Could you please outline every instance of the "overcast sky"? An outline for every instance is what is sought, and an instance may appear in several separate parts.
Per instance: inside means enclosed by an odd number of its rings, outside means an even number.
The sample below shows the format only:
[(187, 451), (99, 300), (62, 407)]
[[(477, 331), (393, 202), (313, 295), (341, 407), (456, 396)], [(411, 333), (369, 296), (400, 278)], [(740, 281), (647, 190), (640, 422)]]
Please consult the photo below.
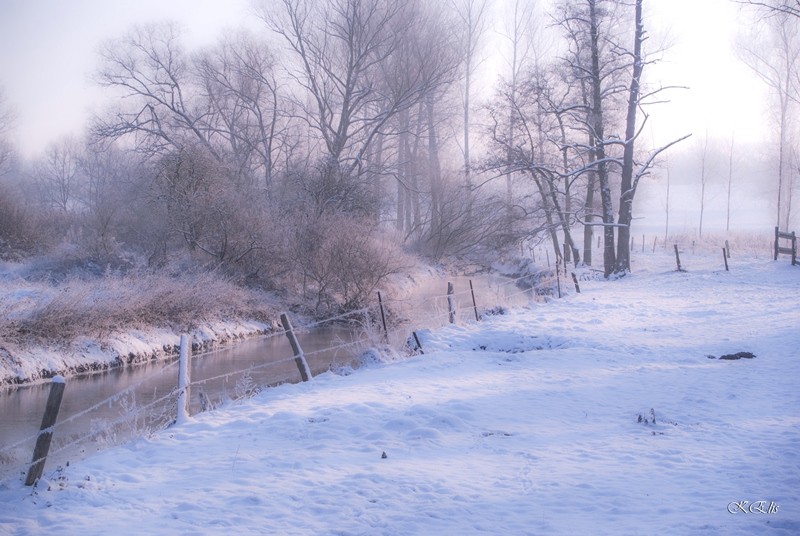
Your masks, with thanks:
[[(12, 0), (0, 0), (0, 86), (4, 86), (7, 100), (16, 107), (18, 116), (14, 139), (24, 156), (33, 156), (50, 142), (70, 133), (79, 134), (104, 93), (90, 79), (98, 63), (96, 49), (102, 41), (119, 35), (133, 24), (168, 18), (179, 21), (185, 29), (185, 41), (188, 48), (215, 42), (222, 31), (239, 27), (247, 21), (254, 26), (250, 0)], [(652, 135), (657, 144), (689, 132), (703, 133), (706, 127), (712, 134), (727, 138), (735, 128), (737, 140), (758, 139), (765, 132), (759, 118), (765, 109), (760, 87), (754, 76), (736, 60), (732, 50), (732, 41), (737, 28), (738, 8), (729, 0), (650, 0), (645, 2), (648, 30), (656, 37), (669, 30), (673, 45), (661, 64), (649, 72), (651, 83), (662, 79), (664, 84), (689, 86), (690, 90), (671, 92), (671, 103), (654, 115)]]

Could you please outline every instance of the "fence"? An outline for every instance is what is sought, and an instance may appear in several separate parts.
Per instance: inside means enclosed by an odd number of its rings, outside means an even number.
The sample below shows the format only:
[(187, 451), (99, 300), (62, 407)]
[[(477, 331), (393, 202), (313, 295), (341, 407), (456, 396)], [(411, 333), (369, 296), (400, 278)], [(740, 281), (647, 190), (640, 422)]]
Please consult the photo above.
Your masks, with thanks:
[[(185, 422), (190, 416), (190, 401), (202, 411), (215, 406), (204, 387), (214, 384), (236, 384), (231, 399), (249, 395), (268, 385), (309, 380), (317, 373), (332, 367), (327, 356), (346, 354), (343, 365), (354, 366), (358, 351), (373, 346), (388, 345), (395, 348), (407, 347), (408, 352), (421, 351), (421, 344), (416, 334), (417, 329), (438, 327), (449, 322), (457, 323), (480, 320), (478, 300), (492, 304), (480, 310), (490, 310), (503, 305), (510, 305), (518, 298), (543, 299), (530, 284), (523, 282), (532, 276), (521, 276), (498, 284), (479, 287), (477, 295), (471, 279), (459, 285), (448, 284), (449, 292), (428, 297), (390, 298), (380, 295), (372, 306), (307, 323), (295, 330), (287, 315), (281, 315), (282, 328), (256, 340), (260, 344), (271, 339), (284, 338), (289, 341), (292, 351), (280, 357), (265, 355), (262, 363), (199, 379), (190, 378), (191, 344), (186, 336), (182, 336), (178, 360), (164, 364), (125, 388), (57, 422), (62, 394), (70, 388), (60, 376), (50, 386), (59, 391), (57, 400), (49, 401), (39, 432), (0, 448), (0, 482), (19, 477), (32, 486), (42, 475), (46, 461), (63, 463), (70, 458), (88, 455), (94, 445), (99, 450), (166, 427), (175, 422)], [(342, 323), (348, 324), (349, 340), (331, 340), (324, 347), (305, 352), (302, 345), (303, 333)], [(270, 379), (259, 385), (250, 385), (251, 378), (261, 372)], [(143, 405), (137, 405), (136, 398), (151, 387), (153, 392)], [(109, 413), (112, 408), (120, 414), (116, 418), (91, 418), (101, 412)], [(35, 442), (36, 446), (31, 457), (31, 447)], [(206, 354), (197, 354), (194, 361)]]
[[(423, 342), (417, 334), (418, 329), (439, 327), (451, 323), (475, 322), (503, 307), (548, 300), (569, 291), (563, 284), (571, 278), (576, 293), (582, 292), (578, 281), (589, 281), (600, 278), (599, 272), (587, 267), (571, 270), (561, 257), (555, 270), (524, 275), (476, 287), (470, 278), (462, 277), (447, 283), (447, 293), (420, 297), (387, 297), (379, 292), (372, 306), (311, 322), (296, 330), (286, 315), (282, 315), (282, 329), (258, 339), (259, 345), (274, 338), (287, 338), (293, 351), (248, 367), (194, 380), (188, 377), (190, 354), (187, 340), (183, 339), (181, 359), (160, 366), (127, 387), (56, 423), (58, 412), (56, 401), (62, 394), (53, 394), (53, 404), (48, 400), (48, 407), (39, 432), (0, 448), (0, 481), (23, 475), (28, 486), (41, 477), (45, 461), (76, 455), (76, 447), (92, 443), (114, 445), (146, 432), (160, 430), (176, 421), (181, 422), (189, 418), (190, 393), (197, 390), (200, 409), (205, 410), (215, 406), (203, 388), (216, 383), (228, 384), (237, 379), (233, 398), (250, 395), (264, 386), (249, 384), (250, 378), (260, 372), (270, 373), (265, 385), (311, 380), (314, 374), (330, 368), (332, 363), (314, 365), (314, 357), (333, 354), (335, 359), (344, 350), (351, 365), (357, 351), (372, 347), (405, 348), (412, 353), (424, 353)], [(307, 351), (303, 349), (303, 337), (296, 332), (306, 332), (341, 323), (349, 325), (350, 340), (335, 340), (333, 344)], [(68, 427), (85, 419), (100, 409), (114, 406), (119, 409), (119, 417), (95, 422), (89, 431), (67, 432)], [(163, 385), (167, 387), (153, 387), (152, 395), (143, 406), (136, 405), (135, 392), (143, 386)], [(722, 260), (727, 271), (732, 247), (725, 241)], [(680, 258), (681, 249), (676, 242), (673, 246), (679, 271), (684, 271)], [(52, 388), (63, 392), (66, 384), (57, 379)], [(696, 244), (682, 246), (693, 254)], [(128, 432), (117, 438), (117, 430)], [(653, 254), (659, 241), (653, 240)], [(35, 442), (34, 455), (29, 454)]]
[[(791, 256), (792, 265), (797, 265), (797, 239), (795, 231), (789, 232), (783, 232), (779, 231), (779, 227), (775, 226), (774, 253), (774, 260), (778, 259), (779, 254), (785, 254)], [(781, 240), (789, 240), (789, 247), (781, 246)]]

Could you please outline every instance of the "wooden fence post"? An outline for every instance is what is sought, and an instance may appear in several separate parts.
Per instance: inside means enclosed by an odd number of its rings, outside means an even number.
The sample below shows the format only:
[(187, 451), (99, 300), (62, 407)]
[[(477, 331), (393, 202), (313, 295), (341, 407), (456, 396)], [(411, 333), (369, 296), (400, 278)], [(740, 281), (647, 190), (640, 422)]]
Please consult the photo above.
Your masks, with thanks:
[(177, 407), (176, 424), (183, 424), (187, 422), (189, 417), (189, 410), (188, 408), (190, 396), (190, 368), (191, 348), (188, 336), (183, 333), (180, 338), (179, 370), (178, 377), (178, 390)]
[(729, 260), (730, 258), (730, 250), (729, 241), (727, 240), (725, 240), (725, 244), (726, 256)]
[(389, 340), (388, 337), (388, 333), (383, 304), (381, 295), (380, 291), (377, 291), (378, 298), (380, 311), (381, 315), (382, 324), (385, 336), (387, 344)]
[(724, 247), (722, 248), (724, 263), (726, 271), (729, 271), (728, 260), (726, 249)]
[(476, 302), (473, 285), (471, 278), (469, 281), (470, 289), (475, 317), (476, 321), (480, 321), (479, 315), (478, 314)]
[[(786, 254), (791, 256), (793, 266), (797, 264), (797, 236), (795, 232), (780, 232), (778, 227), (776, 226), (775, 231), (774, 254), (774, 260), (777, 260), (779, 254)], [(790, 241), (790, 247), (780, 247), (780, 239), (785, 239)]]
[(449, 323), (454, 324), (456, 321), (456, 311), (455, 302), (453, 297), (454, 291), (453, 283), (448, 281), (447, 286), (447, 297), (449, 316)]
[(779, 228), (777, 225), (775, 228), (774, 249), (774, 259), (772, 260), (776, 260), (778, 259), (779, 247)]
[(32, 461), (27, 476), (25, 483), (26, 486), (32, 486), (41, 477), (49, 451), (53, 433), (53, 428), (57, 419), (66, 383), (62, 376), (56, 376), (52, 378), (51, 387), (36, 443), (33, 453)]
[(560, 281), (560, 274), (558, 270), (556, 270), (557, 279), (557, 283), (558, 297), (560, 298), (562, 297)]
[(416, 332), (417, 331), (413, 331), (412, 334), (420, 354), (424, 354), (424, 352), (420, 341)]
[(579, 293), (581, 292), (576, 274), (573, 271), (571, 274), (574, 284), (576, 292)]
[(297, 339), (293, 331), (293, 328), (289, 319), (285, 313), (281, 313), (280, 318), (281, 322), (286, 333), (295, 356), (295, 362), (301, 375), (302, 381), (309, 381), (312, 376), (307, 362)]
[(653, 246), (652, 252), (655, 253), (656, 248), (657, 244), (657, 237), (658, 236), (654, 237)]
[(678, 248), (677, 244), (674, 245), (674, 250), (676, 258), (677, 267), (677, 271), (683, 271), (681, 266)]

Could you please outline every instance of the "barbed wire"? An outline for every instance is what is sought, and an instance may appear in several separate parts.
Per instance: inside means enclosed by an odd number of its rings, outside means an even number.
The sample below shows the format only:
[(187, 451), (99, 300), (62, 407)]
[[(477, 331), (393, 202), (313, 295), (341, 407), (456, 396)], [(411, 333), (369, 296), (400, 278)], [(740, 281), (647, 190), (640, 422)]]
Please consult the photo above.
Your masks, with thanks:
[[(92, 412), (107, 404), (111, 404), (143, 384), (154, 379), (176, 365), (177, 361), (168, 363), (124, 389), (118, 392), (113, 394), (99, 402), (54, 424), (51, 428), (52, 432)], [(10, 445), (0, 449), (0, 454), (8, 452), (26, 443), (36, 440), (42, 432), (37, 430), (37, 432)]]
[[(474, 287), (449, 294), (443, 294), (416, 298), (400, 299), (388, 297), (382, 298), (387, 304), (396, 303), (406, 304), (416, 302), (433, 304), (436, 311), (432, 313), (425, 312), (416, 314), (415, 319), (418, 323), (429, 324), (448, 325), (444, 320), (450, 316), (448, 298), (456, 301), (456, 315), (466, 315), (465, 309), (474, 309), (472, 304), (458, 303), (457, 298), (474, 292)], [(118, 392), (111, 395), (87, 408), (56, 423), (49, 431), (52, 432), (80, 419), (105, 405), (112, 405), (132, 393), (142, 385), (173, 369), (179, 363), (176, 359)], [(191, 382), (190, 386), (201, 386), (212, 382), (294, 361), (297, 356), (292, 355), (260, 364)], [(110, 428), (138, 419), (152, 408), (171, 398), (177, 397), (180, 390), (176, 387), (166, 394), (135, 410), (105, 422), (105, 427)], [(374, 311), (374, 307), (367, 307), (321, 319), (295, 327), (293, 331), (300, 332), (309, 331), (324, 324)], [(358, 346), (369, 342), (369, 338), (365, 337), (302, 353), (307, 357), (345, 348)], [(95, 430), (72, 439), (50, 452), (48, 456), (53, 457), (78, 444), (104, 433), (105, 430)], [(7, 454), (27, 443), (35, 441), (42, 432), (37, 432), (0, 449), (0, 454)], [(13, 475), (16, 471), (27, 468), (42, 460), (35, 460), (12, 466), (6, 473)], [(498, 283), (495, 288), (498, 289), (532, 276), (529, 274)], [(262, 336), (263, 340), (288, 334), (285, 329), (278, 329)], [(496, 299), (507, 299), (522, 293), (531, 292), (530, 288), (516, 293), (500, 295)], [(215, 352), (212, 350), (192, 355), (192, 357), (200, 357)], [(479, 292), (486, 289), (480, 288)]]
[(250, 367), (207, 378), (200, 380), (190, 382), (190, 386), (200, 385), (204, 385), (208, 383), (228, 378), (245, 372), (254, 371), (292, 361), (296, 358), (294, 355), (289, 357), (283, 358), (266, 362), (259, 365), (251, 365)]
[[(36, 464), (46, 460), (48, 458), (57, 456), (68, 449), (107, 431), (105, 430), (95, 430), (77, 437), (60, 445), (56, 448), (50, 451), (47, 456), (40, 457), (29, 462), (19, 463), (6, 469), (7, 476), (0, 477), (0, 481), (12, 477), (18, 473), (23, 472)], [(173, 397), (177, 397), (179, 390), (177, 387), (168, 393), (156, 399), (132, 412), (107, 422), (105, 427), (110, 428), (128, 421), (135, 420), (141, 414), (149, 410), (153, 407)], [(46, 431), (41, 431), (34, 436), (34, 439)], [(55, 426), (48, 431), (53, 434)], [(91, 408), (96, 409), (97, 405)]]
[(295, 331), (308, 330), (323, 324), (337, 320), (360, 314), (371, 311), (374, 308), (370, 307), (365, 307), (360, 309), (341, 314), (331, 317), (326, 318), (321, 320), (315, 321), (309, 324), (304, 324), (296, 328), (295, 327)]

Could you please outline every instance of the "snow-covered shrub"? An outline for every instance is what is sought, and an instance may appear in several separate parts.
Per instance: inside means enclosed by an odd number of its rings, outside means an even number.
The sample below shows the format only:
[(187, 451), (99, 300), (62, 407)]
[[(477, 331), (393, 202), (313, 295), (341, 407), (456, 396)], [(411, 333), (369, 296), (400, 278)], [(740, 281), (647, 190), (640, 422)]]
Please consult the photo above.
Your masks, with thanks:
[(297, 228), (291, 255), (296, 267), (295, 278), (302, 286), (302, 292), (316, 301), (314, 307), (316, 312), (357, 309), (373, 299), (375, 290), (389, 276), (413, 264), (393, 239), (380, 230), (371, 221), (355, 218), (345, 214), (323, 215)]
[(14, 314), (4, 314), (0, 322), (0, 337), (19, 341), (48, 340), (67, 341), (81, 335), (101, 336), (130, 327), (158, 326), (171, 327), (177, 330), (189, 330), (209, 320), (247, 317), (265, 320), (273, 314), (259, 294), (236, 285), (218, 273), (199, 271), (178, 276), (141, 272), (87, 279), (72, 277), (56, 284), (28, 283), (25, 301), (19, 299), (19, 283), (0, 286), (0, 305)]
[(40, 244), (44, 243), (43, 238), (36, 225), (35, 216), (29, 206), (22, 202), (22, 198), (16, 190), (8, 184), (0, 183), (0, 260), (19, 260), (33, 253)]

